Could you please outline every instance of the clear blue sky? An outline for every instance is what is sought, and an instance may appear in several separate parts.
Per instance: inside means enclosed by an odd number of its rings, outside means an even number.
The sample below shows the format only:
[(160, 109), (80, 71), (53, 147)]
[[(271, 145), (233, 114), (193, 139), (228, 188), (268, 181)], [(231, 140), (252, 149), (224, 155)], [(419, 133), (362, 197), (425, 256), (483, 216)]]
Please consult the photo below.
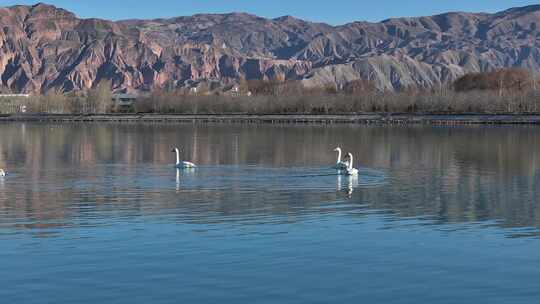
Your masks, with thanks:
[[(539, 0), (534, 1), (530, 0), (332, 0), (236, 0), (107, 0), (50, 0), (44, 2), (64, 8), (74, 12), (80, 17), (93, 17), (114, 20), (136, 18), (153, 18), (181, 16), (204, 13), (246, 12), (266, 17), (276, 17), (286, 15), (291, 15), (308, 20), (325, 22), (333, 24), (341, 24), (353, 21), (378, 21), (392, 17), (417, 16), (429, 15), (451, 11), (488, 12), (495, 12), (512, 7), (536, 4), (540, 4)], [(8, 6), (16, 4), (33, 4), (38, 1), (24, 1), (0, 0), (0, 6)]]

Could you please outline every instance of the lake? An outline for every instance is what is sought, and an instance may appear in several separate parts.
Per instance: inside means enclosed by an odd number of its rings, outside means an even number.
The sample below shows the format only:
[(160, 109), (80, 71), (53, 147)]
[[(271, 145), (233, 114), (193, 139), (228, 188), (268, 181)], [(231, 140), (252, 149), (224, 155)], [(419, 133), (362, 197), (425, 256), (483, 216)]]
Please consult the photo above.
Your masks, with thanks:
[[(0, 180), (0, 296), (4, 303), (490, 303), (534, 303), (540, 299), (540, 186), (540, 128), (531, 126), (466, 126), (448, 127), (420, 126), (217, 124), (61, 124), (13, 123), (0, 125), (0, 164), (10, 175)], [(361, 170), (358, 178), (343, 177), (330, 167), (337, 160), (333, 149), (338, 145), (355, 155), (355, 166)], [(173, 146), (181, 147), (183, 157), (200, 165), (197, 170), (175, 170)]]

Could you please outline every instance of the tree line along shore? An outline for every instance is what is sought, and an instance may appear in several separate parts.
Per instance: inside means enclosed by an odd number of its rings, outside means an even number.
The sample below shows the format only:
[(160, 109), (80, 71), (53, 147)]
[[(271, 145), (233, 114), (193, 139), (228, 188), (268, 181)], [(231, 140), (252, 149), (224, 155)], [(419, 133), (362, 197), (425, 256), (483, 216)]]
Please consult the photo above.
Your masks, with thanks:
[(27, 114), (70, 114), (74, 115), (87, 114), (172, 114), (195, 115), (237, 114), (254, 115), (345, 115), (365, 113), (445, 114), (449, 115), (466, 114), (540, 114), (540, 84), (530, 72), (522, 69), (504, 69), (486, 73), (466, 74), (448, 86), (428, 89), (408, 88), (398, 91), (379, 91), (372, 82), (364, 80), (356, 80), (339, 87), (334, 85), (314, 88), (307, 88), (297, 81), (242, 81), (231, 90), (214, 89), (209, 86), (198, 87), (197, 90), (189, 89), (157, 90), (138, 96), (136, 101), (127, 105), (118, 103), (113, 97), (110, 82), (102, 82), (86, 92), (77, 92), (65, 93), (51, 91), (41, 95), (32, 95), (24, 97), (0, 97), (0, 114), (14, 114), (23, 112)]

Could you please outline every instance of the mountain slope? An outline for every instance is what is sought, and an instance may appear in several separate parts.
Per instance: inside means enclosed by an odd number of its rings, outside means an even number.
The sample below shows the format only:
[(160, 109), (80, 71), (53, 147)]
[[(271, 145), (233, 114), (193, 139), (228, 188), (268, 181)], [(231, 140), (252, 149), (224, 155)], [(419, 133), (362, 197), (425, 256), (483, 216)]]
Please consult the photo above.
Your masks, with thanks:
[(39, 4), (32, 6), (14, 6), (0, 9), (0, 87), (2, 91), (21, 92), (45, 92), (52, 89), (66, 91), (88, 89), (103, 80), (111, 80), (115, 90), (149, 90), (159, 87), (170, 88), (188, 86), (194, 81), (216, 80), (224, 84), (236, 82), (240, 79), (299, 79), (307, 86), (334, 84), (340, 85), (358, 78), (368, 79), (376, 83), (379, 88), (398, 89), (409, 86), (432, 87), (447, 84), (465, 73), (491, 70), (504, 67), (524, 67), (536, 73), (540, 70), (540, 5), (511, 9), (494, 14), (450, 13), (428, 17), (390, 19), (377, 23), (359, 22), (338, 26), (309, 22), (289, 16), (271, 19), (240, 13), (216, 15), (198, 15), (168, 19), (111, 21), (96, 19), (79, 19), (71, 12), (45, 4)]

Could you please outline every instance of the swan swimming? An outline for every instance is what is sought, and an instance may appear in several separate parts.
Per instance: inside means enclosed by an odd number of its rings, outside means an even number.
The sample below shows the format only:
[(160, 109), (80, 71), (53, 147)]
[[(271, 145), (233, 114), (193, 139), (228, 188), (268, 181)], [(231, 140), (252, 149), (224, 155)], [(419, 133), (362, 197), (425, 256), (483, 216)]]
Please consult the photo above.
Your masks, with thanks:
[(0, 177), (5, 177), (7, 174), (3, 169), (0, 169)]
[(180, 158), (180, 152), (179, 148), (175, 148), (170, 152), (175, 152), (176, 154), (176, 168), (196, 168), (197, 166), (193, 163), (185, 161), (181, 161)]
[(337, 148), (333, 150), (338, 153), (338, 156), (336, 164), (333, 168), (335, 169), (342, 170), (347, 170), (347, 169), (349, 166), (347, 161), (342, 161), (342, 151), (340, 147), (337, 147)]
[(352, 153), (348, 153), (347, 155), (348, 159), (348, 166), (346, 170), (346, 175), (351, 176), (358, 176), (359, 170), (355, 168), (353, 168), (353, 157)]

